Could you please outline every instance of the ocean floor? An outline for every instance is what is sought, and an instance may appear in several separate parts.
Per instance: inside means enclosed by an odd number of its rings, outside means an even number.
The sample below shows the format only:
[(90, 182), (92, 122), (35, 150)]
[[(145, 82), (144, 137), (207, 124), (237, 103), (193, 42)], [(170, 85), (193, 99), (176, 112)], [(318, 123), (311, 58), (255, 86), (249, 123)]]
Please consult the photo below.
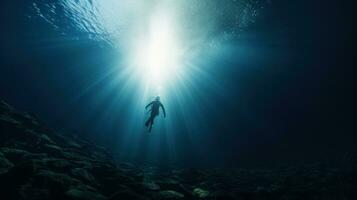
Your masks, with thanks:
[(355, 161), (345, 167), (333, 167), (319, 163), (313, 165), (299, 166), (289, 166), (272, 169), (213, 169), (209, 170), (195, 169), (176, 169), (161, 171), (154, 167), (140, 167), (124, 162), (119, 163), (114, 161), (113, 157), (108, 150), (87, 140), (67, 134), (61, 134), (49, 128), (35, 116), (26, 112), (19, 111), (1, 100), (0, 105), (0, 199), (8, 200), (17, 199), (31, 200), (50, 199), (92, 200), (169, 199), (210, 199), (223, 200), (236, 199), (240, 200), (257, 199), (291, 200), (310, 199), (335, 200), (357, 199), (357, 166)]

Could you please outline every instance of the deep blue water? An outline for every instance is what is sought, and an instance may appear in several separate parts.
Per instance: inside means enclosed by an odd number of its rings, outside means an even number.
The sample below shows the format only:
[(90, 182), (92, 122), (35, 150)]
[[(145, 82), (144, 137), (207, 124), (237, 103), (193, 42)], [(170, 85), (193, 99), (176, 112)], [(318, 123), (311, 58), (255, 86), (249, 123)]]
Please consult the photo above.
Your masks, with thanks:
[[(121, 159), (137, 163), (170, 166), (257, 166), (333, 159), (356, 153), (352, 118), (346, 117), (352, 112), (351, 105), (352, 86), (343, 69), (341, 49), (345, 48), (341, 42), (346, 33), (339, 32), (342, 23), (337, 3), (288, 2), (255, 0), (249, 1), (183, 1), (179, 3), (172, 1), (117, 1), (61, 0), (55, 1), (33, 0), (28, 2), (14, 1), (3, 3), (0, 16), (2, 25), (1, 40), (0, 97), (22, 109), (33, 112), (53, 127), (91, 138), (108, 147)], [(167, 118), (157, 117), (152, 134), (146, 131), (144, 125), (146, 115), (143, 107), (159, 94), (167, 112)], [(165, 49), (159, 52), (170, 59), (145, 60), (141, 57), (147, 47), (150, 52), (159, 47)], [(159, 79), (150, 73), (156, 70), (162, 72)], [(164, 42), (166, 37), (170, 37), (169, 48)], [(174, 66), (169, 72), (167, 66)]]

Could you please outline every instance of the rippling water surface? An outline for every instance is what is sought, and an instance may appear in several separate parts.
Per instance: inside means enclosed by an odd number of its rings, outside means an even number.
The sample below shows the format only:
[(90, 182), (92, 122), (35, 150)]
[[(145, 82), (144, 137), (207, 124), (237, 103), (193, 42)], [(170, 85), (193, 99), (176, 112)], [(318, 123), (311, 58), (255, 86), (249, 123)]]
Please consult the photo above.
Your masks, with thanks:
[(100, 0), (58, 0), (54, 1), (42, 0), (34, 0), (32, 7), (33, 12), (31, 15), (40, 17), (53, 26), (57, 30), (67, 34), (75, 29), (83, 33), (87, 33), (90, 38), (96, 40), (103, 40), (114, 46), (118, 46), (128, 40), (135, 36), (135, 32), (142, 30), (149, 22), (150, 17), (163, 10), (174, 16), (181, 31), (185, 32), (186, 39), (195, 40), (199, 39), (206, 43), (213, 44), (227, 37), (239, 35), (239, 33), (255, 21), (260, 12), (266, 5), (270, 1), (262, 0), (224, 0), (220, 1), (212, 0), (184, 0), (180, 1), (166, 0), (108, 0), (104, 1)]

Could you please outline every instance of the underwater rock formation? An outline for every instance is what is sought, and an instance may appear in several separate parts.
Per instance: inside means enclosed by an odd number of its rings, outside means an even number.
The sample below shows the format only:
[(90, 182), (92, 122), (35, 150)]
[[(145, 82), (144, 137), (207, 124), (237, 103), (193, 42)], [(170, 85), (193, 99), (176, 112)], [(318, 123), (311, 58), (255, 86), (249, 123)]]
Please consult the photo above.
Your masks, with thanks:
[(45, 199), (58, 200), (62, 199), (79, 200), (123, 200), (137, 199), (141, 200), (158, 199), (220, 199), (224, 200), (235, 199), (282, 199), (286, 200), (311, 199), (357, 199), (357, 174), (356, 165), (352, 165), (343, 169), (335, 168), (330, 168), (324, 165), (313, 165), (302, 167), (291, 167), (272, 170), (217, 169), (212, 170), (181, 169), (161, 172), (152, 168), (137, 167), (127, 163), (115, 163), (110, 153), (104, 148), (88, 141), (77, 137), (60, 134), (48, 128), (38, 118), (31, 114), (18, 111), (8, 104), (2, 101), (0, 105), (0, 199), (21, 199), (30, 200)]

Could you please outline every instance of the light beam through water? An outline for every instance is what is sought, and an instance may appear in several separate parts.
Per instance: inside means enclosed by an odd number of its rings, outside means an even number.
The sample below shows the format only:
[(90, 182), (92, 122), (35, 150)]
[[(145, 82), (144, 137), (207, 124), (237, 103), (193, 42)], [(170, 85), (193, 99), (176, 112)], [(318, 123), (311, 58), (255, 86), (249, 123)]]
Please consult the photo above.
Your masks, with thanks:
[[(159, 94), (167, 110), (168, 116), (165, 120), (158, 119), (153, 129), (154, 136), (145, 138), (149, 154), (156, 154), (160, 149), (160, 141), (157, 137), (165, 137), (166, 143), (162, 144), (170, 150), (170, 158), (174, 159), (175, 145), (175, 134), (188, 134), (188, 139), (200, 137), (190, 137), (202, 130), (197, 127), (203, 124), (202, 108), (206, 105), (214, 107), (202, 93), (203, 86), (210, 89), (214, 93), (225, 92), (224, 87), (214, 74), (221, 66), (215, 66), (211, 61), (219, 54), (228, 50), (232, 46), (229, 42), (231, 38), (238, 37), (242, 30), (253, 23), (267, 0), (129, 0), (60, 0), (54, 1), (37, 0), (33, 4), (33, 10), (36, 16), (52, 26), (62, 34), (68, 35), (76, 41), (94, 40), (107, 44), (117, 50), (118, 60), (104, 77), (99, 77), (84, 90), (77, 93), (82, 96), (89, 92), (96, 94), (95, 103), (102, 102), (107, 105), (100, 117), (96, 112), (91, 113), (97, 121), (102, 123), (99, 129), (104, 126), (117, 127), (118, 121), (122, 121), (116, 133), (118, 137), (120, 152), (124, 152), (128, 155), (135, 156), (136, 149), (145, 148), (140, 146), (140, 138), (144, 136), (145, 105)], [(184, 126), (174, 123), (179, 120), (184, 121)], [(107, 85), (99, 91), (97, 85)]]

